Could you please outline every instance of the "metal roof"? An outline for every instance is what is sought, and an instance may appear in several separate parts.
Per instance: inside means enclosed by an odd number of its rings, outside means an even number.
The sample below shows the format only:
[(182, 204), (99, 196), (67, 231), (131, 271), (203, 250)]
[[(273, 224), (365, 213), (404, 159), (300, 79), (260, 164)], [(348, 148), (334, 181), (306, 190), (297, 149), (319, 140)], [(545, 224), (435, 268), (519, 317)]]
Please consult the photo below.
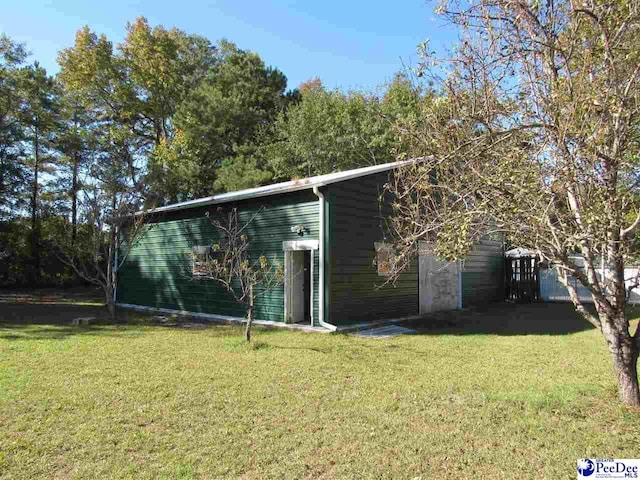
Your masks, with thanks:
[(154, 213), (167, 212), (235, 201), (259, 197), (269, 196), (313, 188), (365, 176), (383, 172), (421, 160), (421, 158), (413, 159), (366, 167), (300, 179), (253, 188), (220, 194), (168, 205), (145, 211), (136, 212), (136, 215)]

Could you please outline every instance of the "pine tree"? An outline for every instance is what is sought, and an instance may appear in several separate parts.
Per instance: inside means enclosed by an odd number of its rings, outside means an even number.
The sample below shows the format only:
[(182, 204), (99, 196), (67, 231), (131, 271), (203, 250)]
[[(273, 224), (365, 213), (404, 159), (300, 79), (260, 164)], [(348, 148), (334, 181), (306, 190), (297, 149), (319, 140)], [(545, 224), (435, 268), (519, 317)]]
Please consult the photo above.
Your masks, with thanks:
[(42, 186), (47, 180), (46, 175), (53, 173), (54, 164), (56, 159), (54, 152), (59, 95), (53, 78), (47, 75), (46, 70), (36, 63), (25, 70), (21, 85), (21, 89), (23, 93), (20, 114), (22, 125), (24, 129), (24, 153), (23, 162), (29, 173), (28, 179), (30, 184), (29, 207), (31, 222), (31, 245), (32, 262), (31, 281), (38, 284), (41, 277), (41, 224), (40, 226)]

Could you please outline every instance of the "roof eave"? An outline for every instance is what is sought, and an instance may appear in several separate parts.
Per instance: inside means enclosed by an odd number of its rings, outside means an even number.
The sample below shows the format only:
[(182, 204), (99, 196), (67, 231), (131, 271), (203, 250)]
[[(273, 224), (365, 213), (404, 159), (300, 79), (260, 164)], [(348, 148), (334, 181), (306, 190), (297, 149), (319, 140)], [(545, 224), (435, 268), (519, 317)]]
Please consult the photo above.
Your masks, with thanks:
[(147, 210), (137, 211), (134, 216), (169, 212), (249, 199), (282, 194), (309, 189), (316, 187), (321, 187), (340, 182), (387, 171), (422, 160), (421, 157), (407, 160), (378, 165), (302, 179), (233, 192), (225, 193)]

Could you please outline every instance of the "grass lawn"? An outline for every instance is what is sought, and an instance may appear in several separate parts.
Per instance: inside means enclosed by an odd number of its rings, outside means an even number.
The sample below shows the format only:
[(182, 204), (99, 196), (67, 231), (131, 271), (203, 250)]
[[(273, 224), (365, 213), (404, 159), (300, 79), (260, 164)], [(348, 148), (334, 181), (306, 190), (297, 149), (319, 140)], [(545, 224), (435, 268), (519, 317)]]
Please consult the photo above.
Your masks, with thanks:
[(438, 478), (575, 478), (578, 457), (637, 458), (640, 454), (640, 412), (619, 406), (607, 348), (597, 331), (579, 328), (527, 334), (522, 322), (550, 322), (549, 318), (571, 316), (569, 307), (536, 305), (523, 307), (527, 315), (518, 317), (513, 306), (472, 318), (468, 329), (427, 330), (417, 335), (378, 340), (349, 336), (256, 329), (253, 348), (242, 344), (240, 327), (177, 328), (144, 324), (75, 326), (2, 321), (4, 305), (0, 305), (0, 478)]

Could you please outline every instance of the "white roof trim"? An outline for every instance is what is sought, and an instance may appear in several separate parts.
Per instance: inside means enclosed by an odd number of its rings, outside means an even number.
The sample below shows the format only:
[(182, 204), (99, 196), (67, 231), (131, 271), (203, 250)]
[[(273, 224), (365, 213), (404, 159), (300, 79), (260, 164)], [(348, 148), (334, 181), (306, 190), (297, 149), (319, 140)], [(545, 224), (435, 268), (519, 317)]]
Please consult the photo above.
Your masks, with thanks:
[(290, 181), (227, 193), (202, 198), (168, 205), (145, 211), (137, 211), (135, 215), (165, 212), (210, 205), (279, 194), (308, 189), (318, 186), (323, 186), (360, 177), (383, 172), (418, 161), (418, 158), (350, 170)]

